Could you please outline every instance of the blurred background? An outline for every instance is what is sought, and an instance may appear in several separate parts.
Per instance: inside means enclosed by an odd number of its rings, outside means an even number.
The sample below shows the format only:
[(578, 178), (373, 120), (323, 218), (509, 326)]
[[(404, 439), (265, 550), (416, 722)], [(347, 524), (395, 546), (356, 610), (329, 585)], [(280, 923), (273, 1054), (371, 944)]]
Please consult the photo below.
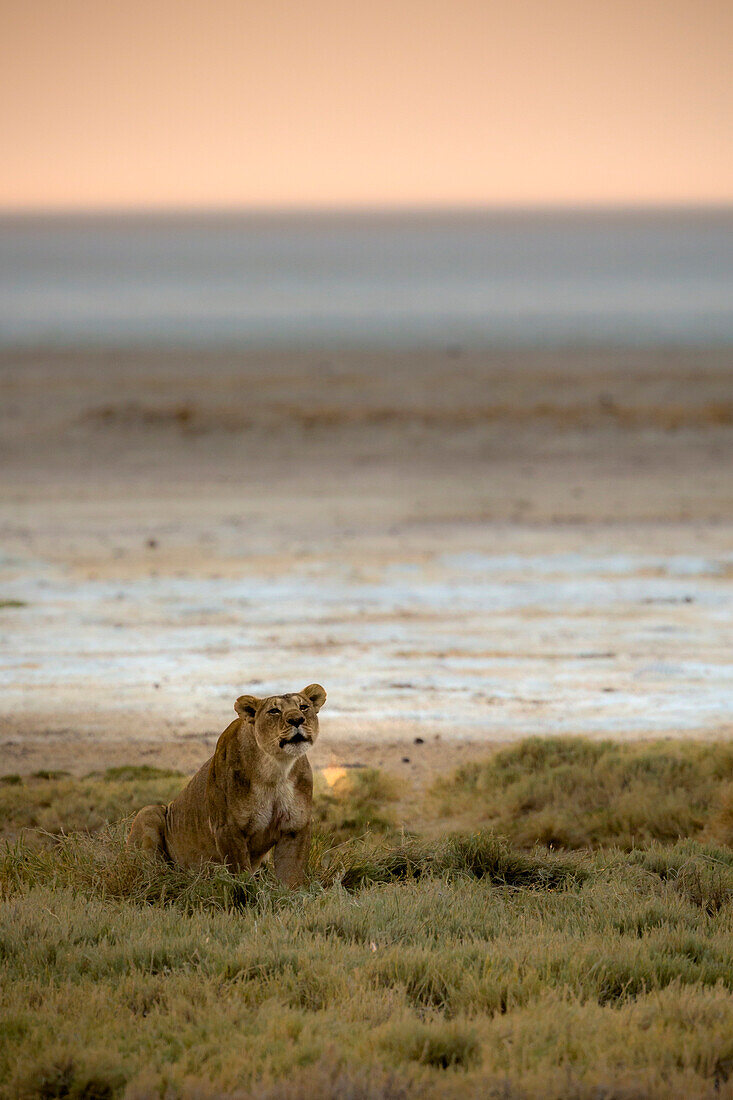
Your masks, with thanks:
[(229, 0), (109, 4), (6, 2), (0, 46), (0, 464), (0, 673), (4, 698), (0, 739), (14, 771), (55, 763), (76, 769), (139, 758), (193, 767), (231, 718), (234, 696), (323, 682), (330, 692), (321, 762), (367, 761), (417, 775), (438, 772), (460, 755), (531, 733), (718, 736), (730, 731), (733, 696), (733, 91), (729, 60), (733, 12), (723, 0), (619, 3), (537, 2), (266, 3)]

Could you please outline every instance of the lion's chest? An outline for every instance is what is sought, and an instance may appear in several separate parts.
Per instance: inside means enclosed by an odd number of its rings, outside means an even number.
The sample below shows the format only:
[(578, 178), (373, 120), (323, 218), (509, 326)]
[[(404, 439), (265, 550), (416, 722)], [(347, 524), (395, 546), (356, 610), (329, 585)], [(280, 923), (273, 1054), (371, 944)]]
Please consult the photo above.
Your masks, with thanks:
[(297, 831), (306, 824), (303, 809), (296, 798), (294, 790), (290, 784), (284, 784), (265, 790), (253, 803), (247, 821), (243, 823), (252, 856), (268, 851), (284, 834)]
[(293, 816), (293, 799), (286, 794), (282, 796), (273, 798), (265, 804), (260, 806), (253, 812), (250, 822), (250, 831), (255, 834), (274, 831), (283, 831), (289, 829), (291, 820)]

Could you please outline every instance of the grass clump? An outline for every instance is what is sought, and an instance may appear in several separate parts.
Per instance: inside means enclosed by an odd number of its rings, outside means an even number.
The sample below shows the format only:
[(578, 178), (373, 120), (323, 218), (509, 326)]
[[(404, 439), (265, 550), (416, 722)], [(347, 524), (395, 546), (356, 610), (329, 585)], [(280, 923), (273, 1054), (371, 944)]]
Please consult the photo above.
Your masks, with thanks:
[(733, 850), (726, 847), (717, 847), (690, 842), (681, 842), (673, 846), (654, 845), (645, 850), (638, 850), (630, 854), (630, 862), (642, 867), (674, 887), (676, 891), (693, 904), (712, 914), (733, 902)]
[[(58, 836), (54, 843), (40, 846), (21, 841), (7, 846), (0, 858), (0, 897), (9, 897), (36, 886), (78, 890), (109, 900), (122, 900), (137, 905), (174, 905), (186, 911), (198, 908), (231, 911), (259, 904), (264, 900), (291, 896), (277, 884), (267, 863), (257, 875), (235, 874), (215, 863), (198, 872), (185, 871), (124, 844), (129, 824), (127, 819), (99, 830), (95, 835), (75, 834)], [(451, 837), (433, 842), (414, 840), (396, 844), (356, 839), (328, 849), (328, 838), (316, 835), (310, 860), (309, 881), (311, 889), (328, 889), (336, 885), (351, 894), (368, 886), (419, 881), (429, 876), (452, 880), (483, 880), (504, 887), (556, 889), (572, 881), (581, 882), (590, 873), (581, 858), (565, 857), (538, 849), (531, 853), (520, 852), (492, 834), (478, 834), (468, 837)]]
[(125, 1080), (124, 1072), (120, 1066), (111, 1064), (103, 1051), (92, 1051), (72, 1058), (62, 1050), (55, 1055), (46, 1056), (17, 1078), (17, 1100), (54, 1100), (59, 1097), (65, 1100), (110, 1100), (120, 1092)]
[(374, 768), (356, 768), (347, 770), (331, 787), (317, 777), (314, 807), (314, 822), (322, 832), (329, 834), (333, 840), (340, 841), (367, 833), (390, 835), (396, 831), (395, 818), (389, 806), (397, 799), (398, 791), (396, 781)]
[(480, 1045), (474, 1031), (463, 1025), (441, 1021), (426, 1023), (416, 1019), (391, 1032), (385, 1044), (402, 1060), (413, 1061), (439, 1069), (464, 1068), (477, 1062), (480, 1056)]
[(465, 816), (506, 836), (525, 848), (537, 843), (552, 847), (576, 848), (612, 845), (628, 850), (656, 841), (673, 842), (682, 838), (710, 835), (727, 842), (733, 839), (733, 743), (662, 742), (629, 744), (573, 738), (534, 738), (498, 752), (485, 761), (467, 764), (433, 787), (440, 815)]
[(148, 765), (123, 765), (125, 766), (110, 767), (100, 773), (91, 773), (88, 778), (97, 778), (104, 782), (113, 783), (124, 781), (134, 782), (139, 781), (153, 781), (171, 779), (177, 779), (177, 789), (181, 789), (184, 784), (180, 781), (186, 778), (180, 771), (169, 769), (163, 769)]
[(10, 897), (28, 888), (42, 886), (57, 890), (69, 889), (109, 901), (123, 901), (135, 905), (173, 905), (184, 911), (199, 909), (231, 911), (256, 904), (261, 888), (261, 880), (249, 875), (234, 875), (221, 865), (213, 865), (198, 873), (184, 871), (138, 850), (130, 850), (124, 845), (129, 823), (128, 819), (99, 830), (95, 835), (75, 834), (59, 837), (54, 844), (36, 845), (21, 841), (7, 846), (0, 858), (0, 897)]
[(573, 879), (581, 881), (586, 872), (581, 859), (575, 859), (536, 849), (529, 853), (519, 851), (491, 833), (477, 833), (469, 836), (449, 836), (430, 841), (413, 838), (397, 843), (348, 842), (334, 848), (326, 848), (316, 842), (311, 863), (316, 878), (324, 885), (337, 883), (350, 892), (368, 885), (423, 879), (427, 875), (461, 878), (485, 879), (495, 885), (537, 887), (554, 889)]
[(75, 831), (92, 832), (135, 811), (146, 804), (169, 801), (184, 786), (185, 778), (181, 773), (145, 767), (112, 768), (101, 774), (95, 773), (79, 779), (61, 771), (41, 770), (28, 777), (6, 776), (0, 784), (0, 839), (13, 840), (22, 836), (39, 841), (39, 830), (51, 834)]

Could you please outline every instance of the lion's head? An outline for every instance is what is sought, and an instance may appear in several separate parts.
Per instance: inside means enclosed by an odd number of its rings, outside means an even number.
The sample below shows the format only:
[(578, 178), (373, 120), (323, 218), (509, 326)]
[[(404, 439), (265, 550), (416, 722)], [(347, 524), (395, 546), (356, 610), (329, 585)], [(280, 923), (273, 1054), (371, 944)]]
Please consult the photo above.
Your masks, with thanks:
[(326, 700), (326, 692), (320, 684), (311, 684), (300, 692), (262, 698), (251, 695), (243, 695), (236, 700), (235, 709), (240, 716), (251, 723), (257, 743), (262, 750), (275, 757), (298, 757), (304, 755), (317, 739), (319, 730), (318, 712)]

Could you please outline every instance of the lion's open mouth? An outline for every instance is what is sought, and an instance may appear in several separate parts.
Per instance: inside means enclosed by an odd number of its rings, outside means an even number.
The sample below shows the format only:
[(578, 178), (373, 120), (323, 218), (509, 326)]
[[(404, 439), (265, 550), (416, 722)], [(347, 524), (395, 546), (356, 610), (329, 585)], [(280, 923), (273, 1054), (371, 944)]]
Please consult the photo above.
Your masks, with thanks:
[(296, 745), (305, 742), (311, 743), (311, 738), (299, 731), (297, 731), (290, 737), (281, 739), (279, 743), (281, 749), (287, 745)]

